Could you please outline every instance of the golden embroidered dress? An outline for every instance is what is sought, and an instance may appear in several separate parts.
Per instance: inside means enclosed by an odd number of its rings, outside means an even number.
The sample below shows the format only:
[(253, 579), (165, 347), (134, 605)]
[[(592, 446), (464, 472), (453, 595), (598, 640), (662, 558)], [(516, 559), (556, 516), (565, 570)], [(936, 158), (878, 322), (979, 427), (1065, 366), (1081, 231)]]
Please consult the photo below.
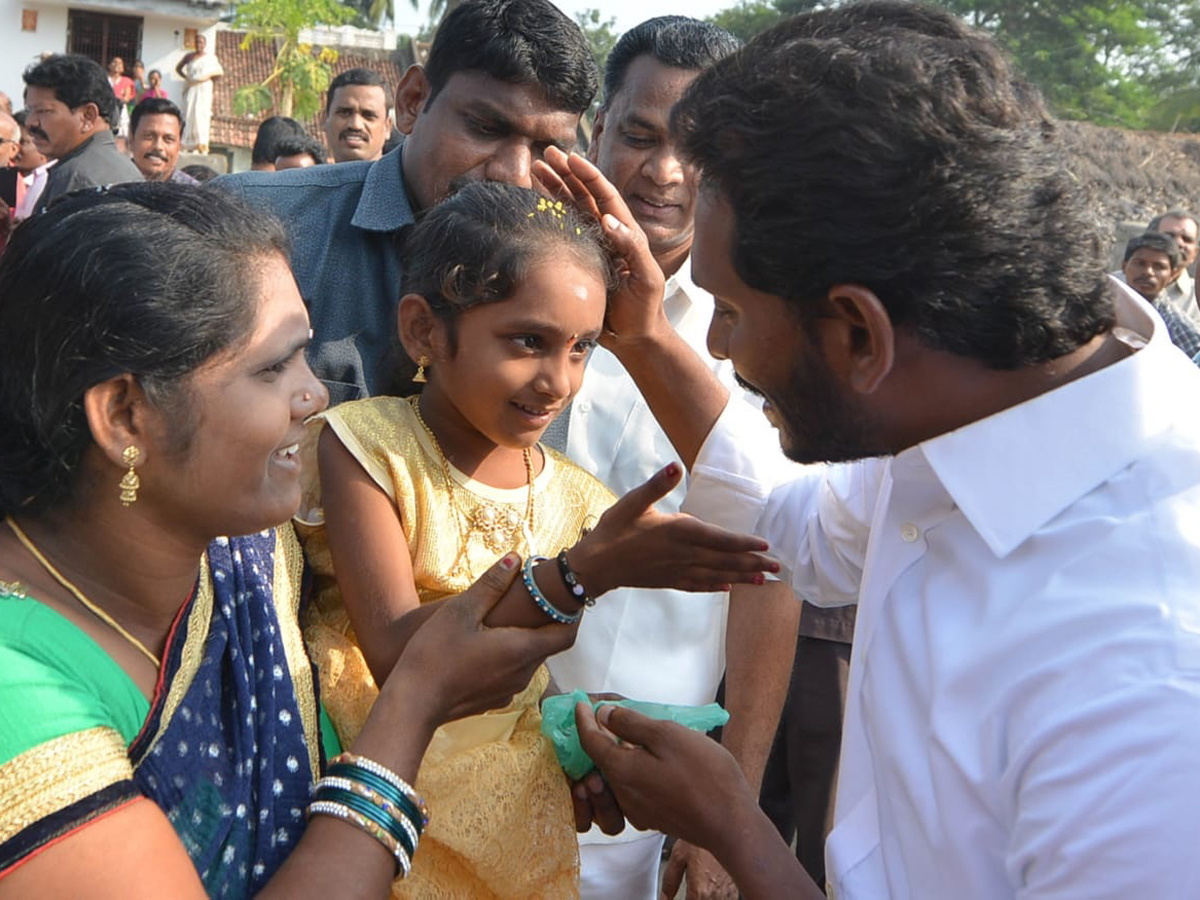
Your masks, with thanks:
[[(408, 879), (396, 883), (393, 896), (426, 900), (569, 898), (578, 897), (578, 851), (568, 786), (548, 742), (541, 736), (538, 703), (550, 679), (544, 665), (507, 708), (451, 723), (436, 731), (415, 783), (434, 811)], [(506, 551), (552, 555), (576, 542), (614, 500), (613, 495), (600, 482), (553, 450), (545, 449), (545, 467), (533, 482), (534, 528), (527, 535), (528, 488), (497, 489), (474, 480), (446, 463), (407, 399), (380, 397), (338, 405), (321, 417), (396, 506), (413, 561), (413, 573), (421, 604), (464, 591)], [(316, 581), (313, 600), (305, 617), (305, 636), (320, 671), (321, 697), (344, 745), (349, 746), (360, 730), (378, 693), (336, 589), (318, 501), (319, 485), (309, 485), (300, 517), (313, 527), (304, 544)], [(319, 422), (309, 436), (308, 447), (314, 446)]]

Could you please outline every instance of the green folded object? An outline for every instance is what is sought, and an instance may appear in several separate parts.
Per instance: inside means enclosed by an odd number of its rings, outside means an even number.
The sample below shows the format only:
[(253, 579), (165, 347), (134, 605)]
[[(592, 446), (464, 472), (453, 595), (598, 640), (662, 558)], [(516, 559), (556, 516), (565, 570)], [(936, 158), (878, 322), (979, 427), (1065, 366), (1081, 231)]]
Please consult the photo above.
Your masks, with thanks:
[(594, 709), (602, 705), (625, 707), (652, 718), (675, 722), (697, 731), (708, 731), (727, 722), (730, 715), (717, 702), (698, 706), (665, 704), (633, 700), (604, 700), (594, 701), (583, 691), (577, 690), (571, 693), (546, 697), (542, 703), (542, 732), (553, 744), (560, 765), (571, 779), (578, 780), (595, 768), (595, 764), (580, 745), (575, 719), (575, 708), (578, 703), (587, 703)]

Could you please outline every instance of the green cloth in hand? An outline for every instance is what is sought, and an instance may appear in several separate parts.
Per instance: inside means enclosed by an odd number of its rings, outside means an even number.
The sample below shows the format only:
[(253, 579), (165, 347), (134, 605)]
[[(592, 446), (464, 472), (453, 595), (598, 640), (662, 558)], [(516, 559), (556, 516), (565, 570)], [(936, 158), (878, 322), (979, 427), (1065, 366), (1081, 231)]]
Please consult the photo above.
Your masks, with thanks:
[(585, 692), (577, 690), (568, 694), (559, 694), (545, 698), (542, 703), (542, 732), (553, 744), (558, 760), (568, 777), (579, 780), (596, 766), (580, 745), (574, 711), (577, 703), (586, 703), (596, 708), (604, 704), (626, 707), (652, 718), (672, 721), (698, 731), (708, 731), (727, 722), (730, 716), (717, 702), (699, 706), (677, 705), (631, 700), (592, 700)]

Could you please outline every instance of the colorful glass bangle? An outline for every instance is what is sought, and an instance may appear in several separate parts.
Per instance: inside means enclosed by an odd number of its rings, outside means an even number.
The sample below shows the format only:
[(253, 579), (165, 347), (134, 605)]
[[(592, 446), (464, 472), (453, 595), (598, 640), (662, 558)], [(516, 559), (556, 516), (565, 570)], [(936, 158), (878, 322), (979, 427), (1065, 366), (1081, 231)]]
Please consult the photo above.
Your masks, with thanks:
[(398, 806), (371, 788), (348, 778), (327, 775), (316, 784), (315, 799), (323, 799), (338, 800), (337, 792), (347, 792), (358, 796), (382, 810), (391, 820), (399, 824), (400, 832), (388, 826), (393, 835), (398, 838), (403, 834), (407, 836), (407, 847), (410, 853), (414, 852), (420, 835), (415, 823), (419, 820), (416, 810), (408, 802)]
[(419, 810), (424, 822), (428, 822), (430, 812), (424, 800), (411, 785), (398, 775), (375, 761), (368, 758), (356, 755), (347, 751), (333, 758), (330, 762), (330, 768), (339, 765), (355, 767), (380, 778), (397, 789), (411, 801)]
[(399, 842), (384, 829), (354, 810), (342, 804), (330, 801), (316, 800), (308, 806), (308, 816), (319, 815), (328, 815), (353, 825), (371, 836), (384, 845), (396, 860), (396, 877), (407, 877), (411, 869), (411, 859)]
[(353, 765), (342, 763), (335, 763), (329, 766), (327, 777), (338, 777), (359, 783), (379, 794), (411, 818), (419, 834), (428, 823), (428, 810), (422, 801), (419, 805), (411, 801), (408, 796), (396, 789), (395, 785), (367, 770)]
[(526, 559), (522, 573), (524, 583), (534, 603), (553, 621), (563, 624), (574, 624), (579, 622), (583, 613), (583, 608), (574, 614), (567, 614), (558, 609), (546, 598), (537, 585), (533, 574), (534, 566), (539, 562), (548, 561), (548, 557), (540, 556), (531, 556)]
[(418, 844), (410, 839), (408, 830), (401, 824), (405, 817), (387, 813), (367, 799), (355, 793), (331, 788), (327, 788), (317, 795), (317, 800), (333, 802), (350, 808), (383, 829), (407, 851), (411, 858)]
[(567, 549), (563, 549), (557, 556), (558, 569), (565, 584), (572, 597), (586, 607), (591, 607), (595, 605), (596, 600), (588, 594), (586, 590), (579, 581), (577, 574), (571, 569), (567, 555)]

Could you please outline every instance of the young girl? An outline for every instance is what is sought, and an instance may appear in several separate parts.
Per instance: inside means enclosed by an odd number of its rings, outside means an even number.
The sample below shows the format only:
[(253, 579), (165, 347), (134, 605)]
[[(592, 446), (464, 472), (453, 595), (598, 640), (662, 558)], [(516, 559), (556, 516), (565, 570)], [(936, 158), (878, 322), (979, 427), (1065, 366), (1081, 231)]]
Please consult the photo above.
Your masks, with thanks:
[[(325, 527), (309, 537), (306, 550), (318, 577), (336, 571), (336, 586), (318, 586), (305, 634), (321, 671), (322, 696), (344, 744), (352, 740), (401, 648), (439, 599), (463, 590), (500, 556), (515, 549), (527, 561), (522, 574), (489, 616), (488, 624), (536, 625), (577, 618), (593, 597), (619, 585), (706, 587), (731, 580), (755, 580), (765, 564), (749, 552), (765, 546), (753, 538), (733, 539), (684, 516), (660, 516), (649, 505), (672, 488), (679, 474), (667, 471), (610, 509), (614, 498), (599, 481), (536, 441), (579, 388), (587, 355), (601, 330), (612, 271), (595, 225), (571, 209), (526, 189), (492, 183), (470, 184), (426, 216), (407, 238), (399, 328), (414, 396), (347, 402), (323, 415), (318, 454)], [(396, 896), (430, 898), (556, 898), (577, 896), (577, 847), (568, 786), (541, 731), (538, 703), (550, 680), (544, 667), (505, 709), (440, 728), (421, 769), (416, 787), (439, 813), (427, 828), (411, 876), (396, 885)]]

